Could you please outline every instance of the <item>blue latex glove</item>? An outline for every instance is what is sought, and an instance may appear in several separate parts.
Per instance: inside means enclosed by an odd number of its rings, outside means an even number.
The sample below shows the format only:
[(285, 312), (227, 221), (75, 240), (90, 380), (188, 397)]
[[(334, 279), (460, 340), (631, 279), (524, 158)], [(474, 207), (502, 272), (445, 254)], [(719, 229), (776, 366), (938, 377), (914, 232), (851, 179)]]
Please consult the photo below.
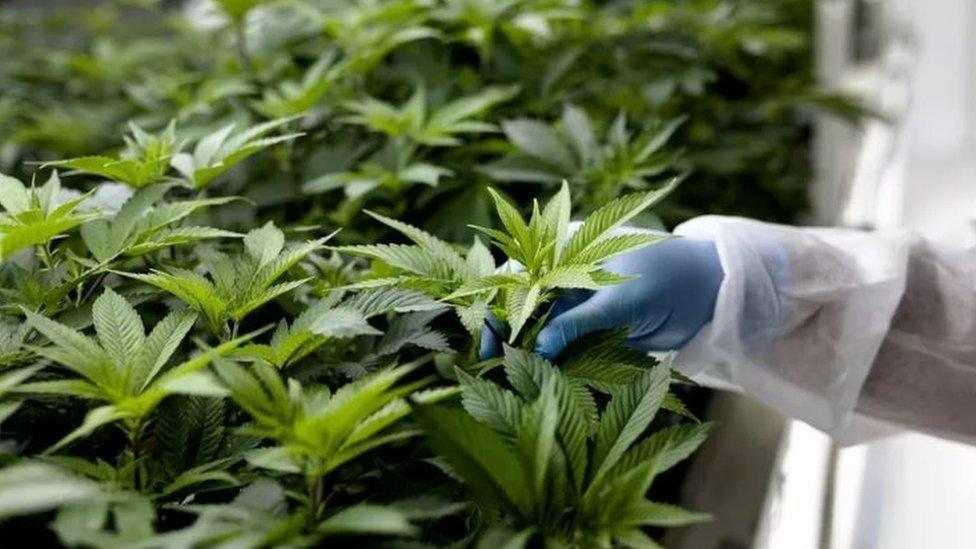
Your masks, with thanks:
[[(715, 244), (711, 241), (675, 238), (611, 259), (604, 265), (605, 269), (620, 275), (636, 275), (636, 279), (595, 291), (570, 291), (554, 304), (548, 324), (539, 332), (535, 352), (549, 359), (558, 356), (567, 345), (586, 334), (596, 331), (626, 326), (630, 327), (630, 342), (634, 348), (644, 351), (661, 351), (678, 349), (695, 336), (702, 327), (712, 319), (717, 296), (724, 275)], [(501, 351), (499, 341), (492, 331), (486, 328), (483, 332), (480, 353), (483, 360), (498, 355)], [(502, 333), (496, 321), (490, 320), (496, 332)]]

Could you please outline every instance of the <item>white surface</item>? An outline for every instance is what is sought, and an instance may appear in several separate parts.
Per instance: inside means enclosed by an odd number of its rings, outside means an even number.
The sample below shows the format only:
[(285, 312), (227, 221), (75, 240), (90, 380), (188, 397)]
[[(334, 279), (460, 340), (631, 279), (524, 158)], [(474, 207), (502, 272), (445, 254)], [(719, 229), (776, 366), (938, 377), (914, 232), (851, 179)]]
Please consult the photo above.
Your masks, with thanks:
[[(976, 8), (971, 0), (892, 0), (903, 18), (914, 25), (920, 48), (907, 133), (909, 138), (901, 201), (879, 210), (878, 225), (889, 226), (895, 223), (934, 238), (949, 239), (962, 246), (974, 241), (971, 221), (976, 215), (976, 156), (973, 147), (976, 130)], [(976, 521), (972, 519), (976, 503), (976, 448), (920, 434), (910, 433), (861, 446), (843, 449), (838, 455), (831, 527), (832, 535), (830, 549), (959, 549), (976, 547)]]
[[(976, 453), (972, 447), (914, 433), (908, 433), (857, 448), (843, 450), (840, 455), (841, 463), (839, 470), (849, 469), (851, 473), (861, 468), (857, 497), (842, 498), (855, 509), (856, 528), (848, 529), (842, 526), (847, 517), (842, 513), (835, 514), (833, 549), (902, 549), (926, 547), (942, 549), (970, 549), (976, 542), (976, 521), (972, 520), (972, 511), (976, 506)], [(857, 474), (850, 474), (851, 478), (856, 480)]]
[(756, 540), (753, 549), (819, 549), (824, 508), (827, 468), (827, 464), (831, 450), (831, 440), (824, 434), (801, 422), (791, 421), (785, 432), (779, 459), (771, 481), (770, 491), (762, 521), (757, 530)]

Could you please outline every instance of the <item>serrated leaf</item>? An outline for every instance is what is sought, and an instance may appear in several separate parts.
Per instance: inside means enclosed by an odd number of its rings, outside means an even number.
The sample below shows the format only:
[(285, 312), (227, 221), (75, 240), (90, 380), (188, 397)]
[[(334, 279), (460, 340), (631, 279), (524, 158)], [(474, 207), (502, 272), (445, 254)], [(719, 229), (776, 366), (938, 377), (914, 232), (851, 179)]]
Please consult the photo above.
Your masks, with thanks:
[(593, 472), (591, 486), (597, 486), (618, 462), (631, 445), (636, 440), (652, 421), (665, 397), (669, 386), (670, 372), (666, 365), (661, 364), (646, 372), (634, 382), (626, 386), (614, 395), (602, 416), (596, 434), (592, 459)]
[(443, 298), (444, 301), (450, 301), (476, 294), (484, 293), (508, 287), (528, 285), (530, 281), (528, 273), (522, 272), (516, 273), (504, 273), (492, 274), (472, 279), (465, 282), (453, 292)]
[(368, 215), (403, 234), (420, 247), (429, 251), (451, 267), (452, 274), (460, 275), (466, 271), (465, 261), (453, 246), (442, 240), (416, 227), (373, 212), (367, 211)]
[(245, 247), (249, 255), (261, 266), (266, 265), (279, 255), (284, 245), (284, 234), (271, 222), (267, 222), (263, 227), (249, 231), (244, 238)]
[(563, 127), (581, 165), (588, 165), (593, 158), (598, 154), (596, 139), (588, 116), (584, 110), (573, 105), (568, 104), (564, 106), (562, 118)]
[(93, 320), (99, 340), (102, 346), (115, 365), (121, 369), (136, 358), (145, 340), (145, 330), (141, 319), (136, 311), (125, 299), (110, 288), (106, 287), (103, 293), (94, 303), (92, 307)]
[(546, 238), (553, 242), (553, 264), (558, 266), (563, 248), (563, 242), (566, 241), (571, 213), (571, 200), (568, 183), (564, 180), (559, 190), (546, 205), (542, 212), (542, 216), (547, 228)]
[(685, 526), (709, 521), (712, 517), (708, 514), (689, 511), (677, 506), (673, 505), (649, 501), (643, 501), (635, 505), (620, 522), (630, 526), (645, 526), (674, 527)]
[(472, 376), (462, 370), (454, 368), (462, 389), (462, 405), (469, 414), (476, 419), (509, 437), (514, 438), (521, 422), (522, 401), (513, 393), (492, 382)]
[(715, 426), (714, 422), (700, 424), (681, 424), (667, 427), (656, 432), (633, 446), (624, 454), (614, 468), (614, 474), (627, 471), (641, 463), (653, 460), (656, 465), (655, 470), (657, 474), (663, 473), (692, 454), (707, 438)]
[(10, 214), (18, 214), (30, 208), (30, 196), (24, 184), (16, 178), (2, 174), (0, 174), (0, 205)]
[(309, 329), (314, 333), (328, 337), (347, 338), (363, 335), (382, 335), (382, 332), (369, 325), (365, 315), (360, 311), (351, 307), (336, 307), (323, 314), (310, 325)]
[(430, 446), (449, 463), (454, 471), (467, 482), (478, 497), (501, 507), (514, 515), (526, 517), (531, 515), (531, 497), (528, 491), (528, 483), (518, 459), (503, 439), (488, 426), (478, 422), (463, 411), (431, 407), (420, 407), (415, 410), (415, 414), (426, 432)]
[(609, 233), (665, 197), (676, 187), (678, 181), (676, 177), (658, 190), (640, 193), (634, 193), (620, 197), (601, 207), (588, 217), (570, 239), (563, 253), (563, 263), (577, 263), (577, 257), (589, 248), (597, 243)]
[(663, 233), (630, 233), (632, 234), (614, 235), (603, 238), (593, 243), (575, 256), (573, 261), (578, 264), (596, 264), (628, 252), (657, 243), (672, 237)]
[(591, 265), (562, 265), (553, 269), (541, 277), (538, 283), (545, 288), (578, 289), (589, 289), (594, 290), (598, 289), (603, 285), (593, 278), (593, 273), (596, 269)]
[(142, 390), (155, 378), (174, 353), (196, 321), (197, 317), (191, 310), (173, 311), (161, 320), (151, 331), (138, 351), (129, 378), (129, 390), (134, 393)]

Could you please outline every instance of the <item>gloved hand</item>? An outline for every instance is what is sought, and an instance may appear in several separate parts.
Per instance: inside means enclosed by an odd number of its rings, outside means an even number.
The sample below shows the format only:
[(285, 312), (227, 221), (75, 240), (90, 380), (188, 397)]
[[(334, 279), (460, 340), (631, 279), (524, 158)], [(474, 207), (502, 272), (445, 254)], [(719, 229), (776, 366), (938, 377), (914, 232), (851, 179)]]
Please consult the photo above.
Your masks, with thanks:
[[(712, 319), (717, 296), (724, 274), (714, 242), (678, 237), (610, 259), (603, 268), (619, 275), (636, 275), (635, 279), (595, 291), (570, 291), (555, 303), (548, 323), (538, 335), (535, 351), (546, 358), (555, 358), (571, 342), (591, 332), (625, 326), (630, 327), (630, 343), (637, 349), (644, 351), (661, 351), (678, 349), (695, 336), (702, 327)], [(482, 359), (498, 355), (501, 351), (499, 342), (493, 332), (486, 327), (483, 331), (480, 352)]]

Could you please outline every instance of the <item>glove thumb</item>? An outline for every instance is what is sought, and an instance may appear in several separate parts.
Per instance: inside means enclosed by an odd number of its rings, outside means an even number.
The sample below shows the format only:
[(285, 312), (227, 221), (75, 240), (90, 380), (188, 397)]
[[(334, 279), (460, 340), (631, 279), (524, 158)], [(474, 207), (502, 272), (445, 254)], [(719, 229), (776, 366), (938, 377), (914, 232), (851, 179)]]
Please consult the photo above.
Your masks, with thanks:
[(541, 330), (536, 339), (535, 352), (541, 356), (551, 360), (558, 356), (567, 345), (589, 333), (613, 328), (619, 325), (614, 315), (610, 314), (608, 304), (597, 295), (566, 311), (553, 319)]

